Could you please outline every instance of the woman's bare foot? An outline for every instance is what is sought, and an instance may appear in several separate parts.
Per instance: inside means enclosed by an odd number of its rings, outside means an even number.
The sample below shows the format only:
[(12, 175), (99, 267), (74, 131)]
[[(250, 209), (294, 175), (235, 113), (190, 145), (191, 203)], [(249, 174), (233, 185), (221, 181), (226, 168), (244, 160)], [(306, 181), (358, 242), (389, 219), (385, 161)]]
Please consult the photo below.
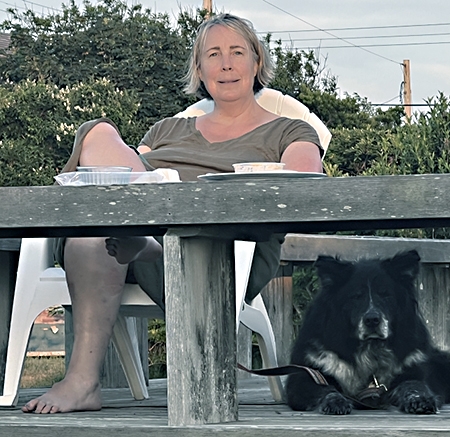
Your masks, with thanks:
[(82, 379), (67, 377), (60, 382), (55, 384), (48, 392), (41, 396), (30, 401), (21, 408), (24, 413), (48, 414), (59, 413), (65, 413), (77, 411), (93, 411), (100, 410), (102, 406), (101, 401), (101, 393), (99, 383), (90, 384)]
[(139, 236), (137, 237), (124, 237), (118, 238), (114, 237), (106, 238), (105, 243), (106, 249), (109, 255), (115, 257), (119, 264), (127, 264), (133, 261), (141, 261), (152, 262), (161, 256), (162, 252), (161, 245), (152, 237), (143, 237)]

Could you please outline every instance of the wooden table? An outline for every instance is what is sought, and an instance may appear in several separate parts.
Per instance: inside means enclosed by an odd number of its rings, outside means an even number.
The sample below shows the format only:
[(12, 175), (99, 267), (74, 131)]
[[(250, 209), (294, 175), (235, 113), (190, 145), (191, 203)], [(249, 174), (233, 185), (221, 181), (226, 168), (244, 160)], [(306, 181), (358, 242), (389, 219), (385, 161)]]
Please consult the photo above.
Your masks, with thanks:
[(199, 182), (101, 187), (36, 187), (0, 188), (0, 238), (54, 236), (165, 235), (167, 348), (168, 372), (168, 405), (169, 425), (179, 426), (206, 423), (237, 421), (236, 360), (233, 247), (232, 239), (263, 240), (273, 232), (310, 232), (349, 230), (438, 227), (450, 225), (450, 174), (441, 175), (292, 179), (269, 178), (251, 181)]

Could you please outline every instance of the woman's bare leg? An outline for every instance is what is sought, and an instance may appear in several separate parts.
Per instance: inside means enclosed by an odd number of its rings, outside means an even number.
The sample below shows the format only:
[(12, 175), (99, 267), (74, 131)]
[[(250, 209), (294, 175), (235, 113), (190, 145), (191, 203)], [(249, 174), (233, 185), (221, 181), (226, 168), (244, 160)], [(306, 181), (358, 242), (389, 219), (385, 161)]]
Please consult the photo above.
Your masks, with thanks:
[[(105, 238), (71, 238), (66, 241), (65, 252), (65, 264), (67, 281), (72, 302), (74, 331), (74, 342), (71, 360), (64, 379), (55, 385), (44, 395), (30, 401), (21, 409), (25, 412), (52, 413), (101, 409), (101, 399), (99, 374), (120, 306), (127, 269), (127, 265), (122, 265), (105, 251)], [(133, 167), (133, 171), (145, 171), (144, 167), (136, 154), (124, 144), (113, 127), (105, 123), (97, 124), (84, 139), (80, 165), (124, 165)]]
[(123, 237), (121, 238), (111, 237), (105, 240), (105, 244), (107, 252), (110, 256), (115, 257), (119, 264), (128, 264), (133, 261), (152, 262), (154, 261), (162, 255), (162, 246), (152, 237)]
[(99, 374), (119, 308), (126, 274), (127, 266), (118, 264), (115, 259), (109, 256), (105, 251), (103, 238), (75, 238), (66, 240), (65, 255), (66, 275), (72, 302), (74, 338), (72, 357), (64, 379), (55, 385), (44, 395), (27, 403), (23, 408), (23, 412), (50, 413), (101, 409)]

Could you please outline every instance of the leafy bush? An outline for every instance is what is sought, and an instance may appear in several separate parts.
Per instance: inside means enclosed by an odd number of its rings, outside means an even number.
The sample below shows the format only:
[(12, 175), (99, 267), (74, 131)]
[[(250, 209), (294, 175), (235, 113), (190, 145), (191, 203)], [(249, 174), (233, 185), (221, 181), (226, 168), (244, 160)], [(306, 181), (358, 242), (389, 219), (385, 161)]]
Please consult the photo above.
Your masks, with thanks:
[(187, 42), (170, 24), (168, 14), (154, 14), (138, 5), (129, 6), (120, 0), (104, 0), (94, 6), (86, 0), (82, 12), (74, 0), (70, 0), (69, 5), (62, 5), (62, 13), (43, 17), (31, 10), (21, 13), (16, 10), (9, 10), (13, 18), (4, 22), (0, 28), (11, 34), (11, 45), (5, 56), (0, 56), (0, 74), (3, 79), (18, 83), (25, 80), (39, 81), (54, 84), (59, 88), (68, 87), (88, 81), (96, 81), (106, 78), (120, 90), (134, 90), (139, 96), (141, 105), (136, 115), (139, 121), (152, 124), (163, 117), (175, 114), (191, 100), (183, 93), (180, 79), (184, 73), (189, 51)]
[(0, 186), (45, 185), (53, 183), (53, 176), (58, 173), (70, 155), (76, 128), (85, 121), (102, 116), (108, 116), (117, 122), (127, 141), (135, 144), (142, 136), (142, 129), (134, 119), (139, 107), (138, 98), (134, 92), (120, 91), (108, 80), (102, 79), (88, 83), (81, 83), (75, 86), (60, 89), (53, 85), (27, 80), (17, 84), (10, 83), (0, 88)]
[(148, 351), (149, 349), (149, 378), (163, 378), (167, 377), (166, 358), (166, 329), (164, 320), (158, 320), (149, 320), (148, 328), (149, 344)]
[(326, 158), (328, 169), (335, 174), (354, 176), (361, 175), (384, 175), (407, 174), (450, 173), (450, 102), (448, 97), (441, 93), (428, 102), (430, 106), (428, 112), (416, 114), (411, 123), (405, 123), (396, 129), (364, 128), (347, 128), (333, 129), (333, 140)]

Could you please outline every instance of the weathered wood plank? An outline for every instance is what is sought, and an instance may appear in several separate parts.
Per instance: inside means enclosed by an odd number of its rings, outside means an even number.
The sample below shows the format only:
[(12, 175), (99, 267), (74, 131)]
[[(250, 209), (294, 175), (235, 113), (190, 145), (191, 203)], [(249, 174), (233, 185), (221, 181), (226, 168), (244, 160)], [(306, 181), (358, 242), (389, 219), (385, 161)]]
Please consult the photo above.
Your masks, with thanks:
[[(88, 186), (84, 187), (1, 187), (0, 237), (80, 235), (140, 234), (163, 234), (168, 227), (198, 227), (192, 231), (206, 236), (225, 235), (243, 239), (258, 238), (263, 232), (302, 232), (442, 226), (450, 224), (450, 174), (340, 178), (269, 179), (252, 182), (194, 182), (101, 187)], [(228, 224), (228, 229), (217, 230), (214, 226)]]
[(295, 337), (293, 322), (293, 291), (292, 268), (289, 266), (281, 265), (277, 277), (271, 280), (267, 286), (261, 292), (272, 326), (276, 343), (278, 365), (286, 365), (290, 363), (290, 356)]
[[(152, 380), (150, 384), (151, 399), (144, 401), (134, 402), (126, 389), (102, 390), (105, 407), (102, 411), (43, 416), (37, 415), (25, 415), (17, 409), (0, 409), (0, 436), (24, 437), (29, 435), (47, 437), (63, 433), (71, 436), (80, 437), (91, 436), (108, 437), (126, 433), (127, 437), (147, 436), (204, 437), (212, 435), (242, 437), (304, 436), (311, 437), (326, 436), (371, 437), (405, 437), (409, 436), (432, 437), (447, 435), (450, 431), (450, 406), (445, 406), (437, 415), (411, 415), (399, 413), (396, 409), (377, 411), (357, 411), (348, 416), (325, 416), (315, 412), (294, 412), (285, 405), (270, 403), (270, 394), (266, 379), (257, 377), (239, 381), (239, 422), (183, 427), (168, 426), (167, 403), (165, 396), (165, 380)], [(34, 389), (21, 391), (20, 404), (42, 393), (43, 390)]]
[(0, 239), (0, 251), (12, 251), (12, 252), (20, 250), (21, 240), (20, 238), (4, 238)]
[[(252, 351), (252, 331), (242, 324), (240, 324), (238, 333), (237, 338), (237, 362), (248, 368), (252, 367), (253, 356)], [(242, 370), (238, 370), (237, 375), (238, 379), (250, 378), (251, 374)]]
[(439, 264), (437, 265), (427, 265), (422, 267), (417, 282), (418, 286), (419, 306), (434, 342), (438, 347), (450, 351), (450, 270), (448, 265)]
[(173, 235), (166, 235), (164, 243), (166, 303), (166, 325), (169, 425), (183, 426), (204, 423), (233, 422), (237, 420), (236, 333), (235, 326), (235, 305), (234, 245), (232, 241), (206, 238), (183, 238)]
[(333, 256), (338, 255), (342, 258), (347, 260), (358, 259), (370, 256), (383, 258), (392, 256), (401, 251), (405, 251), (414, 249), (418, 251), (420, 255), (422, 263), (437, 264), (445, 264), (450, 263), (450, 240), (430, 239), (398, 238), (362, 236), (324, 235), (293, 234), (288, 234), (282, 247), (281, 259), (284, 261), (301, 262), (314, 262), (319, 255), (324, 255)]

